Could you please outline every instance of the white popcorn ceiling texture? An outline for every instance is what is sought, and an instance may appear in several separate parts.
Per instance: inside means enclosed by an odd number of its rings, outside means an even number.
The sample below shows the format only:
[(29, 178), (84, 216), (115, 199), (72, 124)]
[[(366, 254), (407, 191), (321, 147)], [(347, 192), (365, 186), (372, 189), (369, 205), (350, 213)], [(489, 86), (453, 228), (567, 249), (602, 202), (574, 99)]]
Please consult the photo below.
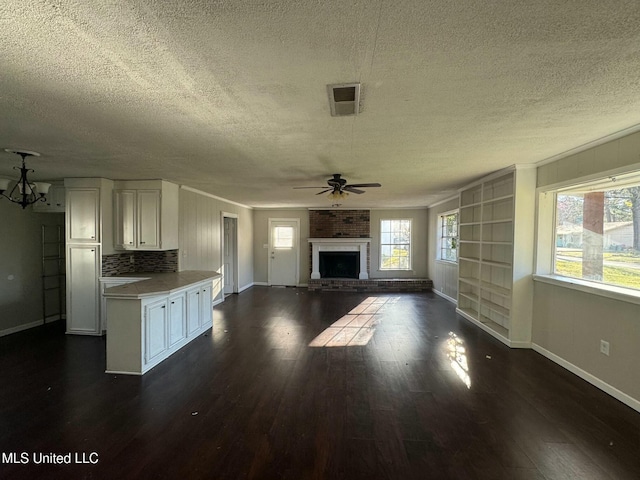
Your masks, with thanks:
[[(312, 190), (293, 190), (294, 186), (322, 186), (333, 173), (341, 173), (351, 183), (380, 182), (384, 187), (367, 189), (365, 195), (351, 195), (343, 202), (347, 207), (425, 206), (484, 174), (517, 163), (534, 163), (640, 123), (640, 2), (611, 0), (521, 1), (491, 0), (448, 1), (434, 0), (289, 0), (285, 1), (137, 0), (121, 1), (3, 0), (0, 4), (0, 147), (40, 151), (42, 157), (28, 161), (35, 179), (98, 176), (115, 179), (163, 178), (255, 207), (330, 206), (332, 201)], [(362, 111), (358, 117), (331, 118), (326, 87), (327, 83), (362, 82)], [(0, 175), (11, 176), (19, 158), (0, 150)]]

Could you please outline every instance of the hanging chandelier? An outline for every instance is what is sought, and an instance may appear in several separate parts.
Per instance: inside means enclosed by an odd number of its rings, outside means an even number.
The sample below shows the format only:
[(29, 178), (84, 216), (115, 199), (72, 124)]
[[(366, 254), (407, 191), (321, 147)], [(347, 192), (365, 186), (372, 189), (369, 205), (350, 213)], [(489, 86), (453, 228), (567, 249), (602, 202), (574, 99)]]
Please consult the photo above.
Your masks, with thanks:
[(28, 172), (34, 172), (34, 170), (26, 168), (25, 163), (25, 158), (29, 156), (41, 156), (36, 152), (5, 149), (6, 152), (17, 154), (22, 157), (22, 167), (12, 167), (20, 172), (20, 177), (8, 194), (4, 193), (8, 190), (12, 180), (4, 178), (0, 178), (0, 194), (12, 202), (20, 205), (24, 210), (27, 206), (39, 201), (46, 201), (45, 195), (48, 193), (51, 184), (43, 182), (30, 182), (27, 177)]

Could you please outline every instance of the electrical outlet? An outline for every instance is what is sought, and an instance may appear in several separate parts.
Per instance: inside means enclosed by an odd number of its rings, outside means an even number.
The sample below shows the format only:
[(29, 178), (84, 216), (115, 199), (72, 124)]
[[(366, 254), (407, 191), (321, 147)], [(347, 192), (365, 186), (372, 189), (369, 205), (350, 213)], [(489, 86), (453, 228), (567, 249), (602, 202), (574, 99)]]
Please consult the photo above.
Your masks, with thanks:
[(605, 354), (603, 355), (609, 356), (609, 352), (610, 346), (609, 342), (605, 341), (606, 340), (601, 340), (600, 343), (600, 353)]

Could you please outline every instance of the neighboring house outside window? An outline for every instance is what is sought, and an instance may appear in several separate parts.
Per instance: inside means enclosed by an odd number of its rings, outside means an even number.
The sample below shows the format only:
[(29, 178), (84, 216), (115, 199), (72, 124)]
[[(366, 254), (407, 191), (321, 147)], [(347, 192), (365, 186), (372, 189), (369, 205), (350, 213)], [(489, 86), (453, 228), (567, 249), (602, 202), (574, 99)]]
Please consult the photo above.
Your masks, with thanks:
[(442, 213), (439, 217), (438, 232), (438, 236), (437, 240), (438, 244), (438, 248), (437, 259), (440, 260), (453, 262), (457, 262), (458, 253), (458, 210)]
[(411, 219), (390, 219), (388, 220), (381, 220), (380, 255), (380, 270), (411, 270), (411, 228), (412, 224)]

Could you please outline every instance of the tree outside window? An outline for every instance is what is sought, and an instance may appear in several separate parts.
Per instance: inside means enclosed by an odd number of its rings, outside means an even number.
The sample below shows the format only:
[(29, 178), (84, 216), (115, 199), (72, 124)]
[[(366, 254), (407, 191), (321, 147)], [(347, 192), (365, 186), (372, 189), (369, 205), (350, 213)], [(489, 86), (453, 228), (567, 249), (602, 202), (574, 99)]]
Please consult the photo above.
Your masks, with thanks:
[(556, 209), (555, 265), (554, 272), (560, 275), (631, 288), (640, 289), (640, 185), (637, 180), (618, 185), (613, 178), (597, 185), (587, 185), (579, 186), (557, 193)]
[(411, 219), (394, 219), (392, 220), (381, 220), (381, 241), (380, 245), (381, 257), (380, 266), (381, 270), (411, 270)]
[(440, 215), (439, 230), (439, 236), (438, 240), (439, 246), (439, 252), (438, 259), (453, 262), (457, 262), (458, 225), (458, 212), (456, 211)]

